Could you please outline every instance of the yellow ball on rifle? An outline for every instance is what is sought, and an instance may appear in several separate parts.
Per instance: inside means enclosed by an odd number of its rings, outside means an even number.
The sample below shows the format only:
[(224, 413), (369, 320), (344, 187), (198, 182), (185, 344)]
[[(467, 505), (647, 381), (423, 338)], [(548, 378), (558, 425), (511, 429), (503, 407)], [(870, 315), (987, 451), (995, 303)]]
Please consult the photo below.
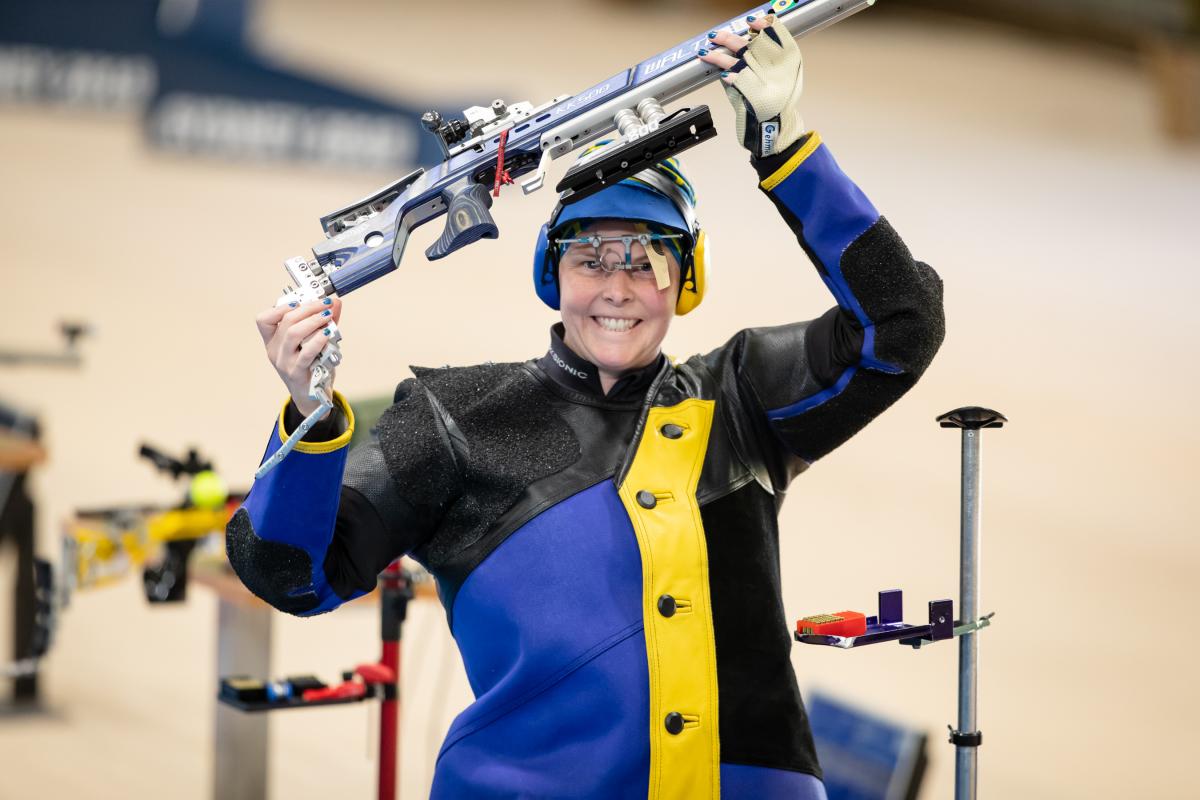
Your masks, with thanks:
[(210, 470), (197, 473), (192, 479), (189, 488), (189, 495), (191, 502), (195, 507), (209, 509), (216, 509), (224, 505), (228, 497), (228, 489), (222, 478), (216, 473)]

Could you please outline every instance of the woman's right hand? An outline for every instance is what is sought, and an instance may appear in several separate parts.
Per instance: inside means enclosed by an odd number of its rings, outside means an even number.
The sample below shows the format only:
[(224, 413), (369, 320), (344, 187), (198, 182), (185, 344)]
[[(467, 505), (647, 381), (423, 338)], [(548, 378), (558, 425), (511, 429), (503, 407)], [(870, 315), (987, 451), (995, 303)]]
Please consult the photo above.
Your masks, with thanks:
[(286, 386), (298, 410), (307, 417), (321, 405), (309, 396), (311, 366), (321, 353), (328, 340), (326, 330), (330, 321), (337, 322), (340, 318), (342, 304), (339, 298), (329, 297), (321, 301), (292, 305), (276, 306), (259, 314), (255, 320), (270, 362)]

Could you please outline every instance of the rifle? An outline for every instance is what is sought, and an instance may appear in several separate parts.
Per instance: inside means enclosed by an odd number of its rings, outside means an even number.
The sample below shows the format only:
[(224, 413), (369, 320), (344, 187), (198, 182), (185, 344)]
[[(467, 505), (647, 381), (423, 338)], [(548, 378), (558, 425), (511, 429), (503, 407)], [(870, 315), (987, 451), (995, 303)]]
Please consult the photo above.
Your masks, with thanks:
[[(542, 188), (550, 162), (617, 130), (622, 136), (571, 169), (557, 186), (564, 204), (577, 201), (650, 165), (716, 135), (707, 106), (668, 114), (662, 107), (718, 79), (721, 70), (698, 59), (697, 50), (710, 44), (706, 30), (577, 94), (559, 96), (536, 108), (529, 102), (507, 103), (498, 99), (489, 106), (464, 109), (464, 119), (445, 120), (435, 111), (422, 117), (426, 129), (438, 138), (445, 160), (429, 169), (419, 168), (361, 200), (325, 215), (319, 220), (327, 238), (312, 248), (313, 258), (296, 257), (285, 260), (285, 268), (295, 285), (285, 289), (276, 304), (317, 301), (331, 294), (347, 294), (395, 270), (401, 262), (412, 230), (443, 215), (447, 217), (442, 236), (424, 252), (428, 260), (437, 260), (481, 239), (497, 239), (499, 230), (488, 210), (502, 185), (533, 171), (532, 177), (520, 184), (524, 195)], [(795, 38), (829, 26), (874, 4), (875, 0), (779, 0), (754, 8), (709, 30), (726, 29), (740, 35), (748, 31), (747, 15), (773, 12)], [(329, 323), (329, 341), (311, 369), (310, 396), (322, 404), (256, 472), (256, 480), (272, 470), (332, 406), (331, 371), (341, 361), (339, 330)]]
[[(196, 546), (210, 534), (223, 531), (231, 515), (244, 497), (243, 493), (229, 493), (212, 472), (212, 464), (193, 449), (189, 450), (185, 459), (178, 459), (143, 443), (138, 455), (150, 461), (157, 470), (176, 480), (186, 478), (190, 481), (187, 496), (179, 506), (166, 508), (156, 505), (134, 505), (78, 510), (75, 519), (64, 532), (63, 545), (64, 575), (64, 603), (70, 591), (108, 583), (121, 577), (133, 566), (143, 566), (143, 585), (148, 603), (179, 602), (186, 599), (189, 560)], [(208, 482), (203, 496), (197, 493), (197, 480)]]

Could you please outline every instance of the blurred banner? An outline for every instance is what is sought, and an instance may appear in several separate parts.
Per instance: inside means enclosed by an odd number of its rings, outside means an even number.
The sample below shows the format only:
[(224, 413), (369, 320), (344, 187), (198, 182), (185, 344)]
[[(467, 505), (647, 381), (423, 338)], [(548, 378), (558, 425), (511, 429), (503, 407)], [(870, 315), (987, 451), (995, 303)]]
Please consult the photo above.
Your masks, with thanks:
[(906, 5), (933, 8), (958, 14), (984, 18), (1073, 39), (1099, 41), (1137, 52), (1155, 88), (1161, 129), (1169, 138), (1183, 142), (1200, 141), (1200, 0), (894, 0)]
[(1016, 21), (1028, 27), (1040, 27), (1073, 32), (1079, 35), (1131, 42), (1142, 36), (1157, 33), (1172, 35), (1200, 34), (1200, 1), (1196, 0), (902, 0), (905, 4), (940, 8), (958, 13)]
[(247, 43), (247, 23), (254, 0), (40, 0), (28, 3), (10, 2), (0, 5), (0, 102), (38, 103), (94, 110), (143, 111), (148, 139), (161, 148), (255, 161), (284, 160), (395, 171), (442, 158), (434, 137), (421, 135), (420, 111), (293, 73), (268, 62)]

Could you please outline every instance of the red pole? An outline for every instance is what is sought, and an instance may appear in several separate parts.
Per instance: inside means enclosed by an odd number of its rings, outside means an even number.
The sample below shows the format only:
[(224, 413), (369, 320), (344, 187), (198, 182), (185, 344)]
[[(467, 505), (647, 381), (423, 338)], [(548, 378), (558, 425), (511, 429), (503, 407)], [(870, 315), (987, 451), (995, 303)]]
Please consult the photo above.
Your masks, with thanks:
[(381, 706), (378, 793), (379, 800), (395, 800), (397, 781), (399, 698), (400, 675), (400, 642), (402, 625), (406, 615), (407, 603), (412, 595), (408, 577), (397, 559), (389, 565), (380, 576), (380, 590), (382, 647), (381, 664), (390, 669), (395, 678), (395, 683), (383, 685), (384, 694)]
[(397, 683), (387, 687), (395, 690), (393, 697), (389, 699), (385, 696), (381, 706), (379, 778), (379, 800), (395, 800), (396, 792), (398, 748), (397, 736), (399, 703), (397, 698), (399, 682), (399, 642), (384, 641), (381, 662), (397, 671)]

